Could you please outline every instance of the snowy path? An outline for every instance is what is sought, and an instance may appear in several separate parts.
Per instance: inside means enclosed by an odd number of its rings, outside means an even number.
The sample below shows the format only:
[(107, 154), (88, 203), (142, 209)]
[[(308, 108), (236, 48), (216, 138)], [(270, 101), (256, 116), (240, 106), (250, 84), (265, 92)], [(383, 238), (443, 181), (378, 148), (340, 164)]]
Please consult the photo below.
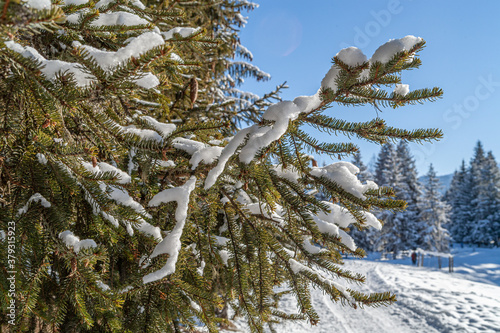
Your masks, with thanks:
[[(305, 323), (288, 323), (277, 327), (277, 331), (285, 333), (306, 332), (323, 333), (335, 331), (348, 333), (379, 332), (500, 332), (500, 286), (467, 280), (444, 271), (429, 271), (428, 269), (409, 266), (367, 261), (351, 260), (346, 262), (346, 268), (366, 274), (368, 283), (356, 289), (366, 292), (387, 291), (395, 292), (399, 301), (390, 307), (368, 308), (357, 310), (332, 303), (329, 298), (317, 290), (313, 290), (314, 303), (322, 321), (314, 328)], [(291, 311), (295, 302), (290, 298), (282, 304)]]
[[(496, 285), (498, 274), (498, 265), (490, 264), (493, 270), (489, 276), (494, 279), (485, 279), (486, 274), (479, 271), (465, 273), (463, 269), (459, 269), (460, 273), (448, 274), (447, 268), (440, 271), (430, 268), (422, 268), (392, 263), (363, 260), (346, 260), (345, 268), (364, 274), (367, 278), (367, 284), (360, 286), (353, 286), (353, 288), (365, 292), (374, 292), (391, 291), (397, 295), (398, 301), (391, 306), (374, 308), (368, 307), (357, 310), (334, 303), (319, 290), (312, 290), (313, 303), (321, 319), (318, 325), (312, 327), (306, 322), (287, 323), (275, 326), (278, 333), (329, 333), (333, 332), (346, 333), (376, 333), (380, 332), (401, 333), (417, 332), (431, 333), (454, 332), (500, 332), (500, 286)], [(285, 312), (296, 312), (295, 299), (289, 295), (281, 304)], [(249, 332), (242, 321), (237, 321), (241, 332)], [(485, 264), (468, 266), (473, 268), (482, 269)], [(498, 257), (485, 260), (499, 260)]]

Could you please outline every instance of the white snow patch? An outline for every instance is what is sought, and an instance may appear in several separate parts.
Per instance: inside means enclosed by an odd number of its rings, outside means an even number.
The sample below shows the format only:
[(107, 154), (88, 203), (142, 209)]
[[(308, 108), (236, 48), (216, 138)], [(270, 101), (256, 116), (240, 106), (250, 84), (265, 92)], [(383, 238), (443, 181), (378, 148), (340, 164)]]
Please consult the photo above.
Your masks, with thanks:
[(229, 160), (234, 154), (238, 148), (244, 141), (246, 137), (257, 125), (253, 125), (253, 126), (240, 130), (229, 142), (224, 148), (221, 153), (219, 157), (217, 165), (208, 172), (206, 179), (204, 188), (208, 189), (214, 185), (220, 175), (224, 170), (226, 164)]
[(39, 54), (38, 51), (31, 47), (27, 46), (25, 47), (13, 41), (6, 41), (4, 46), (22, 55), (23, 57), (40, 61), (44, 66), (40, 71), (50, 80), (54, 80), (56, 73), (63, 72), (72, 73), (78, 86), (85, 86), (90, 84), (95, 78), (94, 76), (83, 72), (82, 67), (77, 63), (71, 63), (58, 60), (48, 60)]
[(196, 141), (184, 138), (177, 137), (173, 141), (173, 147), (181, 150), (185, 151), (192, 156), (190, 160), (190, 164), (192, 165), (192, 170), (194, 170), (198, 167), (199, 163), (210, 164), (214, 162), (221, 154), (224, 148), (216, 146), (209, 146), (201, 142)]
[(409, 85), (407, 84), (396, 84), (396, 86), (393, 93), (405, 96), (406, 95), (409, 93)]
[(367, 62), (367, 58), (361, 50), (356, 47), (349, 47), (343, 49), (337, 53), (336, 57), (344, 63), (348, 65), (349, 66), (353, 67), (361, 65), (366, 62)]
[(326, 252), (329, 250), (320, 247), (313, 244), (310, 236), (308, 236), (304, 238), (303, 242), (302, 246), (303, 245), (306, 251), (312, 254), (316, 254), (324, 252)]
[(163, 278), (175, 272), (175, 267), (181, 247), (181, 237), (187, 216), (190, 197), (191, 192), (195, 189), (196, 179), (193, 175), (185, 184), (179, 187), (164, 190), (154, 196), (149, 203), (149, 206), (158, 206), (163, 203), (167, 203), (173, 201), (177, 202), (177, 206), (175, 214), (176, 224), (172, 230), (161, 242), (157, 244), (153, 252), (149, 258), (153, 258), (161, 254), (168, 254), (169, 256), (165, 265), (160, 269), (143, 277), (143, 282), (146, 283), (152, 282)]
[(144, 116), (140, 117), (145, 121), (157, 131), (165, 138), (169, 137), (171, 133), (175, 131), (177, 127), (176, 126), (175, 124), (165, 123), (160, 122), (153, 118), (149, 116)]
[(80, 43), (74, 42), (74, 46), (80, 46), (86, 50), (96, 61), (99, 66), (104, 70), (110, 70), (122, 64), (132, 57), (138, 57), (142, 54), (164, 43), (163, 39), (160, 34), (153, 32), (146, 32), (133, 39), (130, 43), (114, 52), (110, 51), (105, 51), (94, 48), (88, 45), (81, 45)]
[(112, 289), (106, 284), (100, 280), (97, 280), (96, 282), (99, 288), (104, 291), (108, 291)]
[(133, 125), (128, 125), (130, 126), (121, 127), (122, 133), (125, 134), (129, 134), (127, 133), (133, 134), (138, 136), (142, 139), (151, 140), (159, 142), (163, 142), (163, 139), (156, 131), (147, 129), (141, 129), (137, 128)]
[(85, 239), (78, 242), (74, 245), (74, 249), (75, 253), (77, 253), (82, 249), (92, 248), (96, 248), (97, 246), (96, 242), (94, 240), (90, 239)]
[(203, 162), (205, 164), (210, 164), (214, 162), (221, 155), (223, 148), (224, 147), (211, 146), (210, 147), (206, 147), (194, 153), (191, 159), (190, 158), (190, 163), (192, 166), (192, 170), (196, 169), (198, 167), (199, 163)]
[(147, 235), (149, 235), (153, 237), (158, 241), (164, 240), (161, 234), (161, 229), (150, 224), (142, 219), (139, 219), (140, 224), (137, 228), (137, 230)]
[(119, 25), (128, 26), (143, 25), (147, 25), (150, 23), (143, 18), (142, 18), (137, 15), (128, 12), (120, 11), (115, 12), (107, 13), (100, 13), (96, 20), (92, 21), (90, 25), (95, 27), (108, 26), (114, 26)]
[(116, 167), (104, 162), (100, 162), (96, 164), (96, 167), (93, 167), (92, 163), (87, 162), (82, 160), (81, 164), (87, 171), (95, 173), (100, 174), (100, 173), (111, 172), (116, 174), (117, 182), (117, 183), (122, 184), (127, 184), (131, 182), (131, 176), (129, 175), (125, 172)]
[(88, 0), (63, 0), (61, 3), (61, 5), (76, 5), (76, 6), (88, 3)]
[(116, 202), (121, 205), (130, 207), (137, 212), (137, 213), (147, 217), (147, 218), (151, 218), (151, 216), (145, 209), (142, 205), (133, 199), (127, 191), (121, 188), (111, 185), (107, 185), (101, 182), (99, 185), (102, 191), (108, 194), (109, 197)]
[(226, 250), (221, 250), (220, 249), (219, 254), (224, 264), (225, 265), (227, 266), (229, 258), (230, 258), (229, 252)]
[(291, 166), (287, 166), (286, 168), (283, 168), (283, 165), (280, 164), (272, 167), (273, 170), (277, 173), (277, 176), (288, 180), (294, 183), (298, 183), (298, 179), (301, 178), (301, 177), (295, 167)]
[(106, 213), (107, 212), (102, 211), (100, 212), (103, 217), (104, 218), (110, 222), (116, 227), (119, 227), (119, 223), (117, 219), (111, 215)]
[(38, 160), (39, 163), (45, 165), (46, 165), (48, 161), (47, 160), (46, 156), (45, 155), (41, 153), (37, 153), (36, 156)]
[(155, 160), (155, 163), (159, 165), (161, 167), (167, 168), (170, 167), (175, 167), (176, 165), (174, 161), (170, 160), (165, 160), (167, 161), (161, 160)]
[(184, 138), (179, 137), (172, 140), (172, 146), (177, 149), (182, 150), (186, 152), (191, 155), (195, 154), (198, 151), (206, 147), (205, 143)]
[(74, 235), (70, 230), (67, 230), (60, 233), (59, 233), (58, 237), (64, 242), (67, 247), (73, 247), (74, 252), (78, 254), (79, 251), (83, 249), (90, 248), (94, 248), (98, 247), (94, 240), (90, 239), (85, 239), (80, 241), (79, 237)]
[(375, 52), (370, 60), (371, 63), (377, 62), (385, 63), (392, 59), (397, 52), (408, 51), (419, 42), (423, 41), (423, 39), (419, 37), (409, 35), (405, 37), (400, 39), (394, 39), (390, 40), (378, 48)]
[(320, 89), (316, 94), (309, 96), (302, 96), (296, 97), (293, 101), (301, 111), (303, 113), (308, 113), (315, 109), (316, 109), (320, 106), (321, 102), (320, 96)]
[(51, 206), (50, 202), (45, 199), (40, 193), (36, 193), (31, 196), (23, 207), (18, 210), (18, 216), (23, 214), (27, 212), (31, 203), (34, 202), (39, 202), (43, 207), (47, 208), (51, 207)]
[(333, 163), (324, 167), (313, 167), (310, 174), (317, 177), (324, 177), (334, 182), (339, 185), (345, 190), (360, 199), (365, 200), (364, 193), (369, 190), (375, 190), (379, 187), (372, 181), (368, 181), (363, 185), (356, 175), (360, 169), (351, 163), (342, 161), (340, 162)]
[(182, 36), (184, 38), (188, 37), (196, 33), (200, 30), (200, 28), (184, 27), (176, 27), (166, 32), (162, 32), (162, 34), (165, 40), (169, 40), (173, 38), (174, 34), (178, 34)]
[(51, 0), (27, 0), (25, 4), (31, 8), (39, 10), (46, 9), (50, 9), (51, 7)]
[(335, 224), (341, 227), (346, 228), (351, 224), (356, 222), (356, 220), (350, 213), (347, 209), (336, 204), (330, 203), (332, 202), (322, 201), (322, 203), (328, 206), (331, 212), (327, 213), (320, 211), (317, 215), (317, 217), (329, 223)]

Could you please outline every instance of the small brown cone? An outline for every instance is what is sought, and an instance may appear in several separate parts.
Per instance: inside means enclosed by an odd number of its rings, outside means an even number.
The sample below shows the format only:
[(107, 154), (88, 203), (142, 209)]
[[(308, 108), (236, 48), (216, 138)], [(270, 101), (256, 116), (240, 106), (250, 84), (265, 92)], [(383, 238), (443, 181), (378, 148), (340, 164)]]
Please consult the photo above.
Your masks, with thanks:
[(198, 95), (198, 83), (196, 79), (196, 78), (193, 77), (190, 82), (190, 93), (191, 107), (193, 107), (195, 102), (196, 102)]
[(71, 274), (75, 273), (77, 269), (77, 262), (76, 258), (72, 258), (71, 261)]

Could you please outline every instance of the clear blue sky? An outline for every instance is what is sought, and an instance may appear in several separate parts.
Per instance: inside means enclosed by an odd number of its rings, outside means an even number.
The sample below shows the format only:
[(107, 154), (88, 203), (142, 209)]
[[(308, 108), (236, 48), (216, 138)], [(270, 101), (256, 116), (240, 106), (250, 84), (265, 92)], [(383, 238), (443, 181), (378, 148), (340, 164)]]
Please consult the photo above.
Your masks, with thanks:
[[(431, 162), (439, 175), (451, 173), (459, 167), (462, 159), (469, 161), (476, 141), (481, 140), (486, 150), (491, 150), (500, 162), (500, 1), (483, 1), (475, 3), (468, 1), (412, 1), (408, 0), (370, 1), (341, 1), (313, 0), (309, 1), (283, 0), (262, 0), (256, 10), (244, 15), (249, 17), (248, 24), (241, 30), (241, 41), (254, 55), (254, 64), (272, 75), (272, 79), (266, 83), (247, 81), (244, 88), (259, 94), (263, 94), (286, 80), (290, 88), (281, 96), (285, 99), (292, 99), (297, 96), (314, 94), (331, 65), (331, 58), (341, 49), (348, 46), (358, 46), (369, 58), (380, 45), (391, 39), (412, 35), (424, 38), (428, 46), (419, 54), (423, 63), (420, 69), (404, 73), (402, 79), (412, 89), (437, 86), (444, 90), (444, 97), (436, 102), (394, 109), (385, 109), (381, 115), (390, 125), (408, 129), (424, 127), (441, 128), (444, 132), (444, 139), (432, 144), (411, 144), (419, 173), (425, 175)], [(326, 112), (331, 116), (354, 121), (370, 120), (378, 115), (372, 107), (356, 108), (343, 108), (335, 106)], [(379, 146), (365, 142), (356, 142), (360, 147), (366, 164), (379, 150)], [(324, 141), (339, 142), (343, 139), (319, 134), (318, 138)]]

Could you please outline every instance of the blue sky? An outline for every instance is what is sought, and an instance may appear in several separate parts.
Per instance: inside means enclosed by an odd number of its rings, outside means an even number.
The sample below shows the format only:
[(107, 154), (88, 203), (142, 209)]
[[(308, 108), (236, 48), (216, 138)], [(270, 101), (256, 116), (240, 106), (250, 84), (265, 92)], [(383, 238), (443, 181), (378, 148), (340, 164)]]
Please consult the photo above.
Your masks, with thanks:
[[(436, 102), (394, 109), (384, 109), (380, 116), (393, 126), (409, 129), (425, 127), (440, 128), (444, 131), (444, 139), (432, 144), (411, 144), (419, 173), (425, 175), (431, 162), (439, 175), (451, 173), (459, 167), (462, 159), (469, 161), (477, 140), (482, 140), (485, 150), (491, 150), (500, 162), (500, 23), (500, 1), (483, 1), (476, 4), (466, 1), (420, 1), (400, 0), (378, 1), (341, 1), (313, 0), (308, 2), (291, 0), (268, 0), (259, 2), (260, 7), (246, 15), (250, 19), (240, 33), (242, 44), (251, 50), (254, 56), (254, 64), (272, 75), (272, 79), (264, 83), (256, 83), (249, 79), (245, 84), (245, 89), (262, 95), (286, 80), (289, 87), (281, 96), (285, 99), (292, 99), (297, 96), (314, 94), (331, 65), (331, 58), (341, 49), (348, 46), (358, 46), (369, 58), (380, 45), (391, 39), (412, 35), (424, 38), (428, 46), (419, 54), (423, 63), (420, 69), (403, 73), (402, 80), (413, 89), (437, 86), (444, 90), (444, 97)], [(335, 106), (325, 112), (330, 116), (355, 121), (369, 120), (377, 116), (376, 110), (369, 106), (361, 108), (343, 108)], [(380, 150), (378, 145), (357, 140), (366, 164)], [(318, 132), (318, 138), (324, 141), (335, 142), (346, 141), (341, 137), (329, 137)], [(329, 163), (327, 157), (319, 160)]]

